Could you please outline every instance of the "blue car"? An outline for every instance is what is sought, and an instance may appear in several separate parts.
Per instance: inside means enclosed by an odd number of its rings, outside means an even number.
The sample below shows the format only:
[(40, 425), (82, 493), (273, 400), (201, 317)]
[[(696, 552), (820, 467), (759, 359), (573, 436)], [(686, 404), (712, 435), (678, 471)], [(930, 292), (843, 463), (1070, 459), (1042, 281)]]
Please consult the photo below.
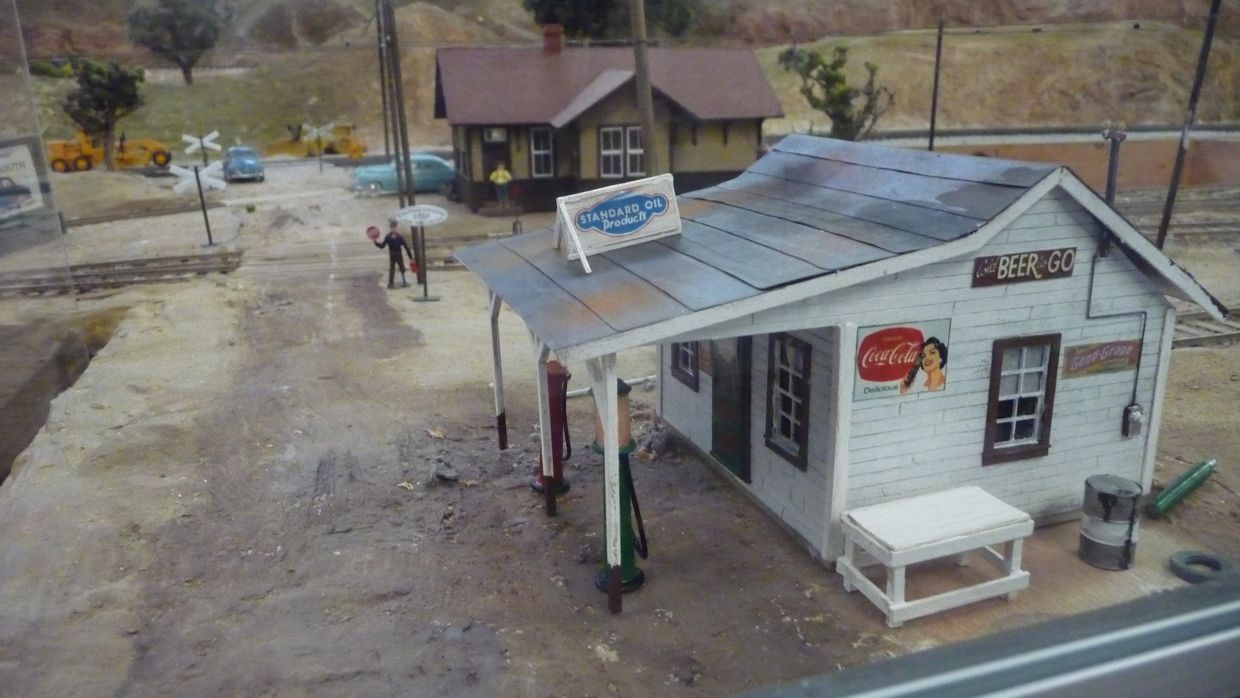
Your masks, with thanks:
[[(426, 153), (411, 153), (409, 157), (412, 168), (415, 192), (437, 192), (446, 196), (451, 194), (456, 175), (453, 165), (439, 157)], [(371, 194), (394, 193), (398, 188), (397, 174), (395, 170), (396, 160), (384, 164), (358, 167), (355, 171), (353, 189), (358, 192)]]
[(257, 152), (248, 147), (229, 147), (225, 153), (223, 160), (223, 172), (225, 180), (229, 182), (244, 180), (263, 182), (265, 178), (265, 168)]

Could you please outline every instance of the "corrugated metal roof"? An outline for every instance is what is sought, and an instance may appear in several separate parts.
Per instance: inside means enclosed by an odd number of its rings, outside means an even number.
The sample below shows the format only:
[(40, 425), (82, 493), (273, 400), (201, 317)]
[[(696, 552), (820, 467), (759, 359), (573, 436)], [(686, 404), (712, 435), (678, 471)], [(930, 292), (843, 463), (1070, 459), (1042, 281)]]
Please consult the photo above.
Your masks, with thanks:
[[(633, 50), (624, 47), (566, 48), (558, 53), (548, 53), (540, 48), (455, 47), (437, 50), (436, 118), (446, 118), (451, 124), (478, 125), (503, 124), (548, 124), (572, 106), (580, 112), (619, 87), (615, 80), (619, 73), (612, 72), (600, 82), (600, 76), (610, 71), (634, 72)], [(732, 119), (781, 117), (782, 110), (752, 51), (745, 49), (653, 49), (648, 50), (652, 88), (699, 119)], [(720, 76), (726, 76), (726, 89), (721, 85)], [(580, 101), (587, 98), (594, 100), (584, 105)]]
[(720, 185), (677, 197), (684, 228), (681, 234), (590, 257), (594, 273), (586, 275), (578, 262), (566, 262), (552, 247), (552, 231), (542, 230), (458, 251), (455, 256), (497, 293), (553, 351), (757, 295), (787, 285), (931, 248), (973, 233), (1058, 168), (1048, 165), (912, 151), (804, 136), (788, 136), (740, 176)]

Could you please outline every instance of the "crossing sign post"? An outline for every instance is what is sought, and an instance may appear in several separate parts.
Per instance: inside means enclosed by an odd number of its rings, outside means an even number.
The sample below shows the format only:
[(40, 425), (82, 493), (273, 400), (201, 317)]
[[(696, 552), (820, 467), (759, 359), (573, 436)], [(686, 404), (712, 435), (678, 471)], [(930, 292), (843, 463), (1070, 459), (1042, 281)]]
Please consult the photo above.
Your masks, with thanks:
[(208, 189), (224, 190), (227, 186), (226, 181), (219, 177), (223, 167), (219, 160), (204, 168), (194, 166), (192, 170), (175, 165), (170, 165), (168, 170), (180, 180), (173, 186), (174, 193), (183, 194), (196, 188), (198, 193), (208, 239), (208, 246), (214, 246), (205, 201), (204, 188)]
[(195, 136), (187, 134), (182, 135), (182, 140), (189, 144), (184, 153), (188, 155), (201, 151), (204, 167), (208, 165), (206, 150), (220, 151), (223, 147), (213, 141), (221, 135), (217, 130), (208, 134), (200, 136)]

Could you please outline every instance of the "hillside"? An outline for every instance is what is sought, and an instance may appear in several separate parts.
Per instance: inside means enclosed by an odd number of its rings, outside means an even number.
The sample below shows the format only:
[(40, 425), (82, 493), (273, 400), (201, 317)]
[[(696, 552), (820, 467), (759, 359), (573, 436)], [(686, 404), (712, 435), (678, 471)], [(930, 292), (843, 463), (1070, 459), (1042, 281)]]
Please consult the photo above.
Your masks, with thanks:
[[(1159, 125), (1180, 123), (1200, 42), (1200, 13), (1206, 1), (1144, 3), (1133, 1), (1107, 4), (1123, 9), (1177, 15), (1179, 21), (1150, 22), (1051, 23), (984, 28), (950, 28), (945, 39), (939, 119), (939, 128), (1078, 125), (1110, 122)], [(253, 0), (241, 11), (228, 38), (229, 45), (210, 56), (192, 88), (182, 85), (176, 72), (149, 56), (131, 55), (125, 60), (148, 65), (147, 106), (122, 122), (126, 132), (177, 143), (182, 132), (221, 129), (225, 141), (261, 144), (284, 137), (287, 123), (355, 123), (372, 144), (382, 142), (376, 61), (368, 13), (373, 0)], [(411, 2), (397, 9), (413, 138), (420, 144), (445, 144), (449, 139), (446, 125), (432, 119), (435, 45), (536, 42), (536, 32), (516, 0), (468, 0), (464, 2)], [(805, 106), (794, 77), (778, 68), (774, 59), (782, 44), (763, 46), (755, 26), (783, 26), (794, 34), (814, 28), (819, 9), (830, 8), (827, 17), (852, 18), (854, 28), (934, 22), (917, 3), (892, 3), (883, 11), (870, 9), (861, 22), (862, 2), (798, 0), (759, 3), (742, 1), (711, 4), (714, 13), (727, 12), (732, 44), (752, 41), (788, 117), (767, 122), (768, 132), (826, 130), (826, 118)], [(809, 44), (825, 50), (835, 42), (851, 47), (849, 72), (860, 80), (867, 60), (880, 66), (879, 81), (896, 91), (896, 104), (880, 124), (880, 130), (924, 128), (928, 125), (935, 39), (933, 29), (923, 28), (856, 36), (832, 35)], [(1198, 118), (1202, 122), (1240, 122), (1240, 20), (1225, 15), (1215, 42)], [(134, 0), (71, 3), (66, 0), (18, 0), (25, 17), (34, 15), (33, 25), (22, 24), (27, 34), (70, 26), (64, 18), (71, 8), (81, 3), (83, 20), (71, 25), (100, 32)], [(1038, 15), (1057, 20), (1098, 13), (1084, 0), (1030, 0), (988, 4), (1006, 9), (983, 12), (967, 2), (940, 3), (963, 21), (1022, 21)], [(68, 136), (72, 129), (57, 106), (70, 81), (39, 78), (35, 81), (49, 138)], [(333, 8), (340, 28), (320, 46), (305, 47), (314, 31), (297, 19), (319, 6)], [(279, 50), (255, 50), (256, 43), (273, 44), (281, 34), (289, 45)], [(703, 15), (703, 24), (720, 19)]]

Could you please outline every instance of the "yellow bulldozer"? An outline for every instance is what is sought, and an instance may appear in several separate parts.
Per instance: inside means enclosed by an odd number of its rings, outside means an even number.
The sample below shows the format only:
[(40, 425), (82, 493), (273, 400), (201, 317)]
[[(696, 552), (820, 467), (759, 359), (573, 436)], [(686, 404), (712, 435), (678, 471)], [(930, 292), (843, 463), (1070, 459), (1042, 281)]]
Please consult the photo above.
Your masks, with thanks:
[[(57, 172), (85, 171), (101, 165), (104, 159), (104, 147), (95, 144), (89, 135), (79, 130), (73, 140), (49, 140), (46, 144), (47, 157), (52, 169)], [(113, 162), (116, 167), (121, 168), (153, 166), (164, 167), (171, 161), (171, 154), (166, 144), (152, 139), (128, 138), (122, 133), (113, 150)]]
[(354, 159), (362, 157), (367, 151), (367, 144), (355, 134), (355, 125), (337, 125), (330, 128), (331, 136), (324, 138), (312, 137), (307, 134), (313, 130), (304, 125), (286, 126), (289, 133), (289, 138), (271, 143), (264, 147), (264, 156), (289, 155), (300, 157), (314, 157), (319, 155), (320, 143), (324, 155), (342, 154)]

